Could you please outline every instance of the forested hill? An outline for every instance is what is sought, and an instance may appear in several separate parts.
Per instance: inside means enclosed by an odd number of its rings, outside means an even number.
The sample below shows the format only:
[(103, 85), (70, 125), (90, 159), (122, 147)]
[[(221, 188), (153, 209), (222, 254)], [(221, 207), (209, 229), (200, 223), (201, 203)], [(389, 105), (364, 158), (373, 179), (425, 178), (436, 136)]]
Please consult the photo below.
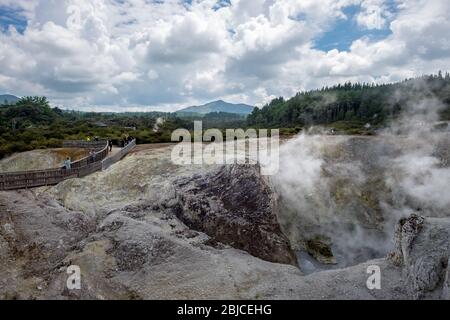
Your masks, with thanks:
[(348, 83), (331, 87), (326, 87), (319, 90), (298, 93), (295, 97), (288, 100), (281, 98), (276, 99), (261, 109), (256, 108), (248, 118), (248, 125), (255, 127), (278, 127), (285, 128), (300, 127), (312, 125), (324, 125), (338, 122), (359, 123), (363, 125), (369, 123), (374, 126), (382, 126), (388, 119), (397, 115), (403, 110), (411, 106), (424, 98), (439, 98), (446, 106), (440, 115), (442, 120), (450, 120), (450, 77), (448, 73), (444, 76), (440, 73), (437, 75), (425, 76), (393, 84), (376, 85), (372, 84), (356, 84)]

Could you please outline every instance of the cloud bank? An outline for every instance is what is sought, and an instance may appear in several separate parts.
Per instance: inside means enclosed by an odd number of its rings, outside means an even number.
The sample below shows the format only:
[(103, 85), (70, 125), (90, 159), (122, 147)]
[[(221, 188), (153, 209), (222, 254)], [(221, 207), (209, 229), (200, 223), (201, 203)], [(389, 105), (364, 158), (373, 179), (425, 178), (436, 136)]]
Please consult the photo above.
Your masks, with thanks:
[[(345, 81), (390, 82), (409, 77), (448, 69), (450, 62), (450, 2), (446, 0), (303, 0), (198, 0), (186, 1), (176, 0), (156, 1), (134, 0), (30, 0), (24, 1), (0, 0), (0, 18), (11, 12), (27, 22), (26, 27), (4, 22), (0, 34), (0, 91), (23, 95), (46, 95), (56, 104), (66, 108), (97, 111), (154, 110), (172, 111), (181, 107), (217, 99), (260, 105), (279, 95), (290, 96), (296, 92)], [(331, 32), (341, 21), (347, 21), (347, 26), (364, 30), (367, 35), (353, 39), (348, 50), (326, 50), (316, 45), (316, 40)], [(374, 39), (370, 33), (375, 30), (386, 30), (386, 37)]]

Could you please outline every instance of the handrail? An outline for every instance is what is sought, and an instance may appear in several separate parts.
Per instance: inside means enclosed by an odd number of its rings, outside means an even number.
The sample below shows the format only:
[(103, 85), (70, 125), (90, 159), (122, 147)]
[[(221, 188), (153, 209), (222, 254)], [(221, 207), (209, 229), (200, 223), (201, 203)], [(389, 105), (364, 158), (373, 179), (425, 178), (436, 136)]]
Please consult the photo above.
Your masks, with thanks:
[(118, 152), (118, 153), (111, 157), (107, 158), (102, 161), (102, 170), (106, 170), (107, 169), (115, 163), (123, 159), (136, 145), (136, 141), (135, 139), (127, 145)]
[(102, 170), (102, 163), (108, 154), (108, 143), (104, 141), (101, 143), (106, 143), (101, 150), (89, 156), (72, 163), (71, 169), (60, 168), (15, 172), (0, 173), (0, 190), (9, 190), (20, 189), (43, 186), (58, 184), (60, 182), (72, 178), (80, 178), (95, 172)]
[(104, 145), (106, 141), (104, 140), (94, 141), (74, 140), (67, 140), (63, 142), (63, 147), (68, 148), (83, 148), (87, 149), (89, 148), (94, 149), (98, 149), (103, 148)]
[(91, 164), (89, 163), (94, 163), (100, 161), (102, 161), (107, 157), (108, 153), (109, 144), (106, 141), (106, 146), (101, 150), (100, 151), (72, 163), (71, 166), (72, 169), (80, 168), (84, 166)]

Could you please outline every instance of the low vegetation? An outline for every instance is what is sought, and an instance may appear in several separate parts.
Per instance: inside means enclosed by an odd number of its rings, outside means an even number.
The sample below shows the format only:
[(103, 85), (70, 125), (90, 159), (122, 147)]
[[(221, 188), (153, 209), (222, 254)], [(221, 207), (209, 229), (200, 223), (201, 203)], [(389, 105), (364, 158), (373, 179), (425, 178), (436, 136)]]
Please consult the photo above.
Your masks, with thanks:
[(450, 74), (439, 75), (426, 76), (393, 84), (376, 85), (372, 84), (354, 84), (348, 83), (318, 90), (303, 92), (288, 100), (281, 97), (274, 100), (261, 109), (255, 108), (252, 114), (248, 116), (219, 112), (183, 115), (175, 113), (148, 112), (136, 113), (91, 113), (62, 110), (58, 108), (52, 108), (45, 97), (24, 97), (14, 104), (0, 106), (0, 158), (13, 153), (36, 149), (62, 147), (62, 140), (77, 139), (84, 139), (95, 136), (112, 139), (115, 144), (119, 144), (124, 137), (130, 135), (136, 138), (139, 144), (170, 142), (172, 133), (175, 129), (182, 128), (193, 130), (195, 120), (203, 121), (203, 129), (218, 128), (224, 132), (226, 128), (280, 128), (281, 135), (287, 136), (296, 134), (308, 127), (319, 125), (337, 133), (352, 134), (372, 134), (406, 108), (410, 107), (412, 102), (425, 98), (437, 98), (445, 104), (441, 114), (441, 120), (450, 120)]

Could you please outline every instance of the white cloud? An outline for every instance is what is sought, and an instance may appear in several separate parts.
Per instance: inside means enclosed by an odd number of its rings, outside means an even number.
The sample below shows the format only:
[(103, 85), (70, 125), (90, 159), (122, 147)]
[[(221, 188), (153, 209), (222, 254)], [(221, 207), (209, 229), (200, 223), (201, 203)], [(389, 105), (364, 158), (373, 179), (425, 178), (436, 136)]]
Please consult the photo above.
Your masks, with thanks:
[[(220, 98), (260, 105), (279, 95), (290, 96), (297, 91), (336, 83), (340, 81), (390, 81), (448, 68), (450, 60), (450, 3), (445, 0), (396, 0), (397, 10), (393, 13), (391, 1), (381, 0), (253, 0), (232, 0), (231, 5), (215, 10), (216, 0), (193, 0), (191, 5), (178, 0), (155, 2), (140, 0), (115, 1), (111, 0), (38, 0), (22, 1), (0, 0), (0, 6), (23, 8), (23, 15), (28, 18), (28, 27), (23, 34), (14, 31), (0, 34), (0, 92), (11, 92), (19, 95), (32, 94), (45, 94), (53, 101), (68, 108), (134, 110), (150, 107), (173, 110), (182, 106)], [(355, 40), (348, 51), (331, 50), (327, 52), (313, 48), (314, 40), (332, 27), (337, 20), (348, 19), (343, 10), (350, 5), (359, 5), (361, 9), (354, 18), (360, 28), (371, 30), (389, 28), (392, 33), (384, 39), (374, 41), (367, 37)]]
[(361, 3), (361, 12), (357, 16), (357, 21), (358, 25), (362, 26), (368, 29), (381, 29), (385, 27), (387, 21), (391, 14), (387, 6), (387, 0), (363, 0)]

